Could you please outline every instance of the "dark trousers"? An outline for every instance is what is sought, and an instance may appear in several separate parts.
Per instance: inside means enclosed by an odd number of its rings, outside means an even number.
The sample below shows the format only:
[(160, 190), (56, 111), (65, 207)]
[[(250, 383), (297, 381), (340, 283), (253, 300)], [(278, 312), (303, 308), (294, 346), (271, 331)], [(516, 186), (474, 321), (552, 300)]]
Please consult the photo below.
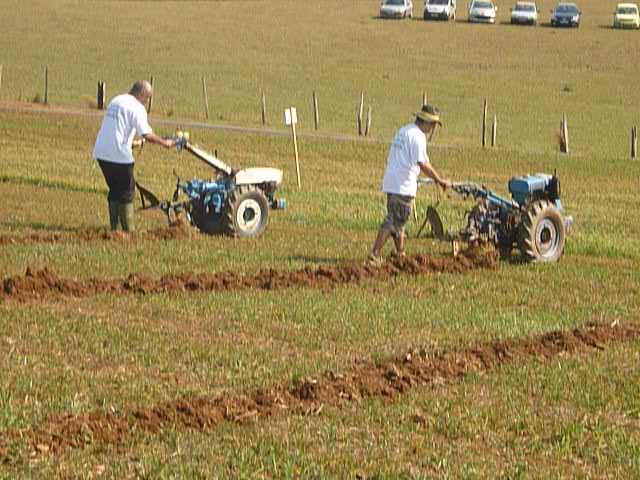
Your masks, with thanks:
[(134, 167), (134, 163), (126, 164), (121, 164), (97, 159), (98, 162), (109, 188), (108, 199), (111, 202), (129, 203), (133, 201), (135, 192)]

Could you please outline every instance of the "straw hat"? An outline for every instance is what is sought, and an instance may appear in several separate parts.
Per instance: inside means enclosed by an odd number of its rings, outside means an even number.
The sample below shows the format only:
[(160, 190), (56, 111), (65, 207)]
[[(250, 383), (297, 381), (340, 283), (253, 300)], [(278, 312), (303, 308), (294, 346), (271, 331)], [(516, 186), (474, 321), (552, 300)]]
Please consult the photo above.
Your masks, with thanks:
[(425, 122), (430, 123), (436, 123), (442, 126), (442, 123), (440, 119), (440, 114), (439, 110), (435, 107), (431, 105), (424, 105), (420, 111), (415, 113), (416, 117)]

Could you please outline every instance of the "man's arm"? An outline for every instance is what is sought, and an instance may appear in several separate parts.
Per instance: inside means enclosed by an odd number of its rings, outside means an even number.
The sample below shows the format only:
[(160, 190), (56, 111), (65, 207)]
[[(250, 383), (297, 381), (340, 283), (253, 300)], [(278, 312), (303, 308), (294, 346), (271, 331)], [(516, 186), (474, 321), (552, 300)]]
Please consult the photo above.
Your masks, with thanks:
[(176, 143), (171, 139), (165, 139), (153, 133), (150, 133), (142, 136), (148, 142), (160, 145), (168, 149), (173, 147)]
[(444, 179), (440, 177), (440, 176), (436, 171), (431, 165), (430, 163), (419, 163), (418, 165), (423, 173), (427, 176), (431, 178), (440, 186), (445, 190), (451, 187), (451, 183), (448, 179)]

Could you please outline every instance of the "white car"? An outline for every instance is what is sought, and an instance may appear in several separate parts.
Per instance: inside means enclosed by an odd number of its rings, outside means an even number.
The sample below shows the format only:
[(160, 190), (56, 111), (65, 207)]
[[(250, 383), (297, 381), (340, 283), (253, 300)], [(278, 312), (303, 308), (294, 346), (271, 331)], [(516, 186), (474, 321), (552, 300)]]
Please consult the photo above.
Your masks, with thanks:
[(412, 0), (384, 0), (380, 7), (380, 18), (412, 18), (413, 14), (413, 9)]
[(468, 21), (476, 23), (489, 23), (494, 24), (496, 19), (496, 14), (497, 8), (491, 0), (473, 0), (469, 6)]
[(515, 4), (511, 11), (511, 24), (523, 24), (536, 25), (538, 21), (538, 10), (534, 2), (524, 1), (520, 2), (520, 1)]
[(455, 20), (456, 16), (456, 0), (425, 0), (424, 7), (424, 20), (432, 19), (447, 20)]
[(614, 13), (614, 17), (613, 24), (614, 28), (629, 28), (640, 29), (640, 16), (637, 4), (625, 3), (618, 4)]

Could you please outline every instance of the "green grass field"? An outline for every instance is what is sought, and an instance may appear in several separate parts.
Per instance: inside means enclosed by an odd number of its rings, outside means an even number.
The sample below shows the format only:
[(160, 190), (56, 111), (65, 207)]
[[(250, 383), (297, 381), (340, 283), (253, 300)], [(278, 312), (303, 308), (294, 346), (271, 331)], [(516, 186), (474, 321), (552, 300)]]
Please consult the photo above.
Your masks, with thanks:
[[(640, 476), (640, 397), (638, 340), (545, 360), (534, 358), (431, 387), (417, 387), (391, 401), (381, 397), (324, 409), (315, 416), (284, 415), (198, 431), (167, 427), (158, 432), (134, 431), (116, 445), (97, 441), (59, 453), (32, 452), (34, 446), (10, 433), (35, 431), (59, 417), (97, 411), (125, 412), (183, 398), (241, 393), (316, 377), (327, 371), (349, 371), (362, 360), (382, 361), (415, 348), (450, 351), (496, 340), (516, 339), (585, 326), (591, 322), (633, 324), (640, 309), (640, 163), (629, 160), (629, 131), (638, 121), (638, 32), (609, 29), (615, 3), (582, 1), (583, 23), (577, 31), (507, 26), (510, 4), (501, 0), (497, 26), (377, 19), (379, 2), (209, 1), (6, 1), (2, 13), (0, 106), (42, 98), (44, 65), (49, 65), (51, 105), (94, 113), (96, 81), (106, 80), (109, 96), (126, 90), (134, 79), (153, 75), (157, 89), (151, 122), (160, 134), (172, 134), (172, 123), (203, 122), (201, 76), (207, 79), (214, 124), (260, 127), (259, 90), (267, 92), (268, 128), (282, 129), (282, 110), (297, 105), (300, 121), (301, 192), (297, 190), (289, 138), (191, 127), (191, 137), (235, 167), (272, 166), (284, 169), (287, 210), (273, 213), (266, 235), (252, 241), (200, 236), (184, 240), (74, 241), (73, 236), (108, 224), (104, 180), (90, 156), (101, 116), (0, 112), (0, 235), (19, 239), (48, 232), (67, 234), (71, 241), (0, 243), (1, 278), (45, 267), (66, 278), (123, 278), (134, 272), (156, 277), (169, 273), (238, 271), (250, 275), (261, 269), (296, 270), (365, 259), (385, 210), (380, 187), (390, 135), (419, 107), (423, 90), (442, 109), (445, 122), (429, 152), (436, 168), (452, 180), (476, 180), (505, 195), (510, 176), (557, 169), (562, 182), (564, 207), (576, 220), (562, 261), (553, 265), (501, 264), (499, 270), (423, 276), (401, 275), (389, 282), (369, 281), (333, 289), (303, 288), (153, 295), (66, 297), (0, 304), (0, 478), (55, 478), (634, 478)], [(173, 190), (174, 170), (183, 178), (209, 175), (196, 159), (148, 145), (136, 165), (137, 180), (167, 198)], [(355, 112), (361, 89), (373, 108), (372, 141), (330, 139), (355, 134)], [(498, 116), (498, 148), (481, 149), (479, 131), (483, 97)], [(408, 252), (448, 256), (448, 245), (414, 237), (419, 223), (409, 224)], [(470, 203), (444, 196), (440, 208), (449, 227), (460, 227)], [(556, 135), (563, 111), (569, 118), (571, 155), (559, 155)], [(138, 213), (136, 226), (142, 232), (166, 225), (162, 215)], [(322, 137), (312, 137), (311, 92), (319, 93)], [(436, 200), (433, 189), (421, 189), (417, 201), (419, 215)], [(539, 2), (544, 23), (553, 2)], [(466, 19), (463, 5), (459, 5), (458, 20)]]

